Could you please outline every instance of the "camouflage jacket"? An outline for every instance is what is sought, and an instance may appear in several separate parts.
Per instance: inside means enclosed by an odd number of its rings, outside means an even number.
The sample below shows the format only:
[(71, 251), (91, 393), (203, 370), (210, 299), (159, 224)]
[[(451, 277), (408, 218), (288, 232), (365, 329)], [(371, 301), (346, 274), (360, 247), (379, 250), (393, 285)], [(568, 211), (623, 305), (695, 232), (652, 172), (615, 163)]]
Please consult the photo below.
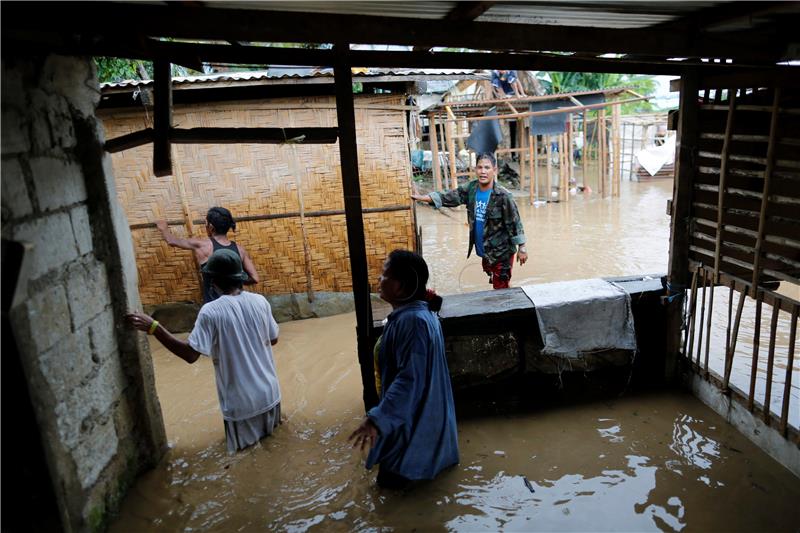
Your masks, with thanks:
[[(517, 251), (517, 247), (525, 244), (526, 239), (516, 204), (510, 192), (495, 181), (488, 203), (484, 225), (483, 245), (485, 258), (492, 264), (509, 257)], [(476, 179), (454, 189), (442, 192), (431, 192), (430, 196), (437, 209), (443, 206), (454, 207), (463, 204), (467, 205), (467, 213), (470, 230), (470, 237), (467, 257), (469, 257), (475, 243), (475, 200), (478, 183)]]

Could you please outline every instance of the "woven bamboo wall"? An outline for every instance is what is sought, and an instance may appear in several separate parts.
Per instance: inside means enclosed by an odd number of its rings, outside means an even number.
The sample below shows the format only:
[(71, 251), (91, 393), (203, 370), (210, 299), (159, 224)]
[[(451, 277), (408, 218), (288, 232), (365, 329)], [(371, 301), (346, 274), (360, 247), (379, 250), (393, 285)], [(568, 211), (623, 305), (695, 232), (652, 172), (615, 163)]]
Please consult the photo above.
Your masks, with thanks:
[[(154, 227), (134, 228), (161, 219), (184, 221), (184, 204), (191, 220), (203, 220), (209, 207), (217, 205), (229, 208), (236, 218), (268, 215), (295, 214), (289, 217), (238, 222), (236, 234), (228, 234), (248, 250), (262, 281), (251, 289), (268, 295), (307, 291), (307, 276), (300, 213), (301, 192), (304, 213), (344, 209), (338, 145), (285, 145), (231, 144), (223, 145), (174, 145), (175, 176), (159, 177), (152, 176), (152, 144), (114, 154), (112, 160), (118, 196), (131, 225), (138, 267), (141, 301), (147, 305), (184, 301), (200, 301), (199, 279), (191, 252), (168, 247)], [(410, 205), (410, 174), (402, 97), (395, 95), (356, 95), (356, 111), (359, 166), (363, 208), (405, 207), (395, 211), (363, 213), (370, 280), (374, 291), (386, 253), (395, 248), (415, 248), (415, 226)], [(177, 106), (172, 113), (175, 127), (331, 127), (337, 125), (334, 97), (315, 97)], [(352, 287), (344, 214), (305, 217), (305, 233), (311, 256), (310, 268), (314, 291), (351, 291)], [(150, 126), (153, 118), (138, 110), (100, 112), (109, 139)], [(185, 224), (170, 224), (171, 231), (182, 238), (189, 234)], [(193, 237), (206, 237), (202, 223), (193, 227)], [(295, 152), (298, 177), (292, 168)]]

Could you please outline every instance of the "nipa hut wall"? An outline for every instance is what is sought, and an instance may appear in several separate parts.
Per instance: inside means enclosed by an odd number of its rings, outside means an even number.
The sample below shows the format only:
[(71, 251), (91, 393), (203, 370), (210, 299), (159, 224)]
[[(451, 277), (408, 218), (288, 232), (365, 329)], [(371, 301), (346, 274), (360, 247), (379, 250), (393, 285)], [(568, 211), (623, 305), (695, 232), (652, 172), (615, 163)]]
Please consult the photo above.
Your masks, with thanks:
[[(338, 143), (330, 145), (207, 144), (173, 146), (174, 176), (156, 177), (152, 174), (152, 144), (111, 155), (118, 197), (128, 217), (136, 252), (141, 300), (147, 305), (184, 301), (200, 301), (198, 269), (191, 252), (167, 246), (153, 223), (161, 218), (169, 221), (172, 232), (181, 238), (189, 235), (186, 218), (195, 221), (191, 234), (196, 237), (206, 237), (202, 222), (209, 207), (218, 205), (229, 208), (236, 218), (253, 217), (257, 219), (239, 222), (231, 238), (244, 246), (251, 256), (262, 281), (251, 289), (268, 295), (308, 291), (304, 235), (309, 248), (313, 291), (351, 291), (352, 285), (344, 214), (313, 216), (313, 211), (344, 211)], [(356, 95), (356, 114), (359, 167), (363, 208), (403, 208), (392, 211), (363, 213), (370, 282), (374, 291), (386, 254), (395, 248), (415, 248), (415, 227), (410, 200), (410, 175), (403, 98), (396, 95)], [(337, 125), (334, 97), (317, 97), (176, 106), (173, 112), (174, 127), (331, 127)], [(107, 139), (152, 126), (152, 116), (144, 111), (102, 111)], [(258, 217), (289, 214), (282, 218), (263, 219)], [(301, 200), (304, 217), (305, 233), (301, 224)]]

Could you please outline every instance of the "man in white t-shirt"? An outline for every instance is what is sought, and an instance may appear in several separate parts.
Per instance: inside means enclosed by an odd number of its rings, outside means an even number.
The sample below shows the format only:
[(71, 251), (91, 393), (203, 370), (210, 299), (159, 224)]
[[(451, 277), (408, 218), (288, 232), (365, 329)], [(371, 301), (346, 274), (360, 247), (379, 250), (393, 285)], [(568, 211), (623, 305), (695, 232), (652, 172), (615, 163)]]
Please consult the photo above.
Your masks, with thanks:
[(281, 395), (271, 347), (278, 342), (279, 328), (272, 315), (270, 305), (262, 295), (241, 290), (246, 276), (239, 255), (228, 249), (221, 249), (214, 252), (202, 269), (211, 279), (215, 289), (221, 296), (201, 308), (193, 329), (186, 341), (178, 339), (151, 317), (137, 312), (128, 314), (126, 318), (133, 327), (155, 336), (169, 350), (189, 363), (193, 363), (202, 355), (210, 356), (213, 361), (220, 407), (223, 417), (228, 451), (233, 452), (248, 447), (270, 434), (280, 422), (280, 407)]

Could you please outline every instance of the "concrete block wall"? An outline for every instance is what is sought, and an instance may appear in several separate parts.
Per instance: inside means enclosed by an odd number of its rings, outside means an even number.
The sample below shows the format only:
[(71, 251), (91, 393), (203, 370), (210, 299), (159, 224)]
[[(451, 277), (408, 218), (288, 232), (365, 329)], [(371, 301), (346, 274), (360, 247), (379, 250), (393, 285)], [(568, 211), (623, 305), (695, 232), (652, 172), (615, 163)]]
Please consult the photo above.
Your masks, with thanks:
[(37, 419), (63, 526), (67, 531), (102, 530), (136, 475), (160, 459), (166, 444), (148, 350), (141, 336), (123, 326), (124, 310), (140, 308), (133, 249), (125, 217), (117, 205), (110, 160), (102, 148), (102, 130), (94, 114), (100, 96), (92, 61), (88, 58), (54, 56), (2, 59), (2, 237), (29, 244), (10, 318), (30, 396)]

